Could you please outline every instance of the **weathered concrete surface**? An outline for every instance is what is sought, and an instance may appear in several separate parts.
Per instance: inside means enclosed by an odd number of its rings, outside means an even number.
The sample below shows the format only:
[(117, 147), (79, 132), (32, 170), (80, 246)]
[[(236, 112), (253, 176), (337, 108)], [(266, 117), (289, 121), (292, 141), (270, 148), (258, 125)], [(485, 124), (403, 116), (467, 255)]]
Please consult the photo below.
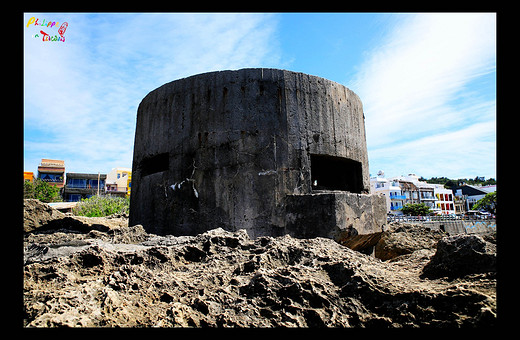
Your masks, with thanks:
[(332, 238), (340, 242), (352, 236), (371, 234), (383, 231), (383, 227), (386, 222), (386, 214), (384, 197), (379, 195), (359, 194), (339, 191), (323, 192), (304, 195), (287, 195), (287, 202), (286, 229), (287, 233), (295, 237), (303, 237), (307, 238), (322, 237)]
[(479, 234), (483, 235), (491, 233), (496, 233), (496, 220), (494, 219), (492, 220), (475, 220), (463, 221), (464, 226), (464, 230), (465, 228), (467, 234)]
[(459, 220), (448, 220), (446, 221), (427, 221), (420, 223), (425, 227), (429, 228), (433, 230), (439, 230), (445, 232), (450, 235), (462, 234), (466, 233), (463, 222)]
[[(369, 193), (369, 175), (363, 111), (359, 97), (346, 87), (322, 78), (289, 71), (272, 69), (243, 69), (236, 71), (227, 71), (206, 73), (170, 82), (149, 93), (141, 102), (138, 110), (134, 149), (130, 225), (142, 224), (148, 232), (160, 234), (195, 235), (218, 226), (228, 230), (246, 229), (250, 237), (294, 233), (286, 229), (287, 195), (310, 195), (318, 189), (337, 190), (358, 194)], [(349, 228), (349, 219), (360, 219), (355, 228), (358, 233), (379, 231), (383, 218), (377, 217), (375, 222), (368, 219), (365, 224), (361, 215), (346, 215), (339, 229)], [(362, 205), (350, 205), (349, 197), (339, 199), (357, 214)], [(290, 206), (290, 212), (294, 212), (295, 206)], [(346, 207), (337, 207), (347, 212)]]

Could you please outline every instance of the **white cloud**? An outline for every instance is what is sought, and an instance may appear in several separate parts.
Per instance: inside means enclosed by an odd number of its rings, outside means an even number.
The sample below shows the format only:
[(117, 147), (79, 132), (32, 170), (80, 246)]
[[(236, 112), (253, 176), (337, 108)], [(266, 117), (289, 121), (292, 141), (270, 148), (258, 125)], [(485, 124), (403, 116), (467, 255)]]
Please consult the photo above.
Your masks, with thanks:
[[(470, 165), (481, 160), (480, 169), (494, 175), (495, 152), (494, 147), (489, 147), (487, 140), (481, 139), (481, 129), (471, 128), (482, 123), (495, 126), (495, 93), (483, 93), (473, 87), (476, 81), (495, 71), (496, 19), (495, 14), (432, 14), (398, 15), (399, 21), (379, 45), (367, 54), (368, 58), (349, 87), (359, 94), (363, 102), (366, 120), (367, 140), (372, 173), (380, 169), (372, 169), (372, 163), (385, 167), (397, 162), (401, 167), (399, 172), (407, 172), (420, 164), (426, 176), (444, 175), (456, 168), (463, 172), (469, 170)], [(449, 137), (453, 145), (442, 142), (442, 153), (437, 147), (437, 139), (429, 136)], [(471, 146), (481, 152), (477, 154), (467, 149)], [(487, 129), (486, 138), (495, 133)], [(480, 174), (479, 167), (474, 167), (476, 174)], [(434, 156), (436, 165), (431, 167)], [(458, 161), (449, 162), (452, 158)]]
[[(136, 113), (138, 105), (147, 93), (167, 82), (190, 75), (214, 70), (269, 66), (276, 63), (279, 53), (273, 41), (273, 35), (277, 22), (276, 16), (259, 14), (104, 14), (90, 15), (74, 13), (40, 14), (25, 13), (24, 17), (24, 167), (28, 170), (35, 170), (41, 158), (60, 157), (66, 161), (67, 170), (81, 172), (106, 172), (117, 166), (131, 166)], [(69, 23), (65, 42), (45, 42), (33, 37), (38, 27), (25, 27), (28, 20), (31, 16)]]
[(488, 177), (494, 177), (496, 159), (495, 155), (496, 147), (495, 141), (496, 137), (496, 126), (494, 122), (483, 122), (470, 125), (459, 130), (447, 132), (441, 132), (411, 141), (386, 146), (375, 149), (370, 152), (371, 156), (375, 161), (369, 165), (373, 174), (382, 169), (389, 175), (405, 175), (409, 173), (414, 173), (425, 178), (443, 176), (454, 178), (472, 178), (478, 175)]

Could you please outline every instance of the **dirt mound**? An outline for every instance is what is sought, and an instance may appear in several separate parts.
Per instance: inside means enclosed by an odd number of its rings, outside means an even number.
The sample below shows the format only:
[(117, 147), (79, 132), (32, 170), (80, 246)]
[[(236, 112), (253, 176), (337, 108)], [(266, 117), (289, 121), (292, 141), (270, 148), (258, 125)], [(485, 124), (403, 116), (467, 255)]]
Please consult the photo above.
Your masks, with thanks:
[(24, 325), (40, 327), (64, 326), (103, 327), (122, 326), (209, 327), (359, 327), (492, 326), (496, 320), (496, 280), (492, 268), (480, 273), (466, 273), (455, 279), (421, 277), (424, 267), (433, 259), (436, 250), (421, 248), (387, 261), (368, 256), (325, 238), (297, 239), (287, 236), (250, 239), (244, 231), (228, 232), (218, 228), (196, 236), (159, 236), (146, 233), (141, 226), (94, 228), (79, 230), (72, 228), (50, 229), (45, 232), (26, 233), (24, 243)]
[(75, 216), (71, 214), (65, 214), (36, 199), (24, 199), (24, 232), (29, 233), (38, 233), (51, 232), (59, 230), (66, 230), (78, 232), (88, 232), (92, 230), (107, 231), (128, 226), (128, 217), (125, 215), (115, 215), (107, 217), (95, 217)]
[(24, 232), (30, 232), (44, 225), (53, 220), (58, 219), (65, 217), (66, 215), (57, 210), (44, 203), (43, 203), (36, 199), (24, 199)]

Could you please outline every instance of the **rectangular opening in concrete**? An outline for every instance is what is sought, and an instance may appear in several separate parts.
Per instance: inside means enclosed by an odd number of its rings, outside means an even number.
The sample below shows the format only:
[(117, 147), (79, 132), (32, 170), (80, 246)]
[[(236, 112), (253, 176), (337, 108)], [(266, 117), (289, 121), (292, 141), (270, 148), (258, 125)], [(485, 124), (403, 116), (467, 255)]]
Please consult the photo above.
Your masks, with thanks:
[(159, 172), (165, 171), (169, 169), (169, 157), (168, 153), (162, 153), (143, 159), (140, 164), (141, 174), (142, 177), (150, 175)]
[(311, 154), (311, 182), (313, 190), (337, 190), (346, 191), (354, 193), (361, 193), (362, 189), (362, 168), (361, 163), (347, 158), (324, 155)]

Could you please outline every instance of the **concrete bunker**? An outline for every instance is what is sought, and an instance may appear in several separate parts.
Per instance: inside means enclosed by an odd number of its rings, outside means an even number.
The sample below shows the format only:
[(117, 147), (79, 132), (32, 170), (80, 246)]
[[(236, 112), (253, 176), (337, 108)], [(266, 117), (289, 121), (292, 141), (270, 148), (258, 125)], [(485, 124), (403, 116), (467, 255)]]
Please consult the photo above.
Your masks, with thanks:
[(306, 74), (274, 69), (243, 69), (235, 71), (210, 72), (170, 82), (152, 91), (143, 99), (138, 108), (134, 149), (130, 223), (143, 225), (148, 232), (160, 234), (193, 235), (218, 227), (228, 230), (246, 229), (251, 237), (289, 234), (296, 237), (330, 237), (339, 240), (347, 235), (380, 232), (387, 219), (383, 198), (369, 194), (369, 176), (363, 110), (359, 97), (349, 89), (335, 82)]

